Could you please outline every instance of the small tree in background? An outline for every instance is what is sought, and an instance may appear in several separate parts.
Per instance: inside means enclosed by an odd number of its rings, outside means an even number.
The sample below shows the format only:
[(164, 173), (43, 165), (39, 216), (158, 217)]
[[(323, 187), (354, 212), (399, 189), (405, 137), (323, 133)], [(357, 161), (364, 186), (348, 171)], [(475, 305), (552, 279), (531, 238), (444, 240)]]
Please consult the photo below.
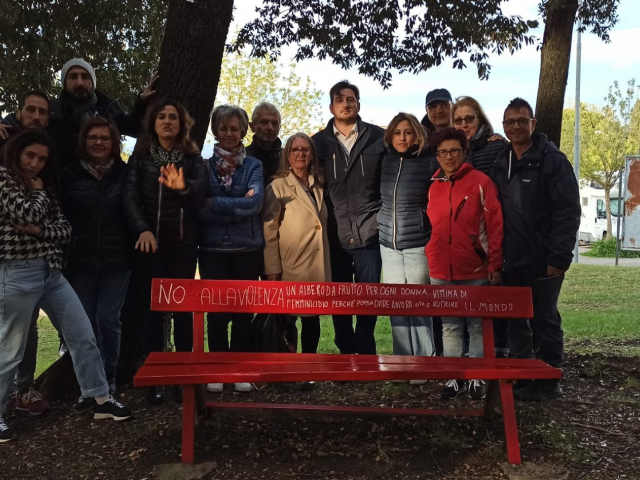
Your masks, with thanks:
[[(234, 104), (244, 109), (250, 117), (255, 105), (264, 101), (272, 103), (279, 109), (282, 119), (280, 137), (285, 138), (298, 131), (313, 134), (323, 126), (321, 120), (321, 91), (317, 89), (309, 77), (301, 78), (296, 72), (296, 66), (293, 62), (287, 67), (272, 61), (266, 56), (255, 58), (232, 52), (224, 55), (216, 100), (216, 105), (227, 104)], [(247, 146), (251, 141), (252, 133), (250, 130), (244, 142)]]
[[(635, 91), (635, 79), (628, 81), (626, 90), (621, 90), (617, 81), (609, 88), (609, 93), (605, 99), (607, 104), (602, 108), (581, 104), (580, 113), (581, 124), (580, 173), (581, 179), (597, 182), (604, 189), (607, 223), (607, 232), (610, 236), (612, 229), (611, 206), (610, 193), (618, 185), (620, 172), (624, 165), (626, 155), (637, 152), (640, 127), (640, 101), (634, 101)], [(572, 134), (575, 124), (575, 114), (573, 109), (565, 109), (563, 113), (563, 131), (561, 149), (573, 161), (574, 139)]]

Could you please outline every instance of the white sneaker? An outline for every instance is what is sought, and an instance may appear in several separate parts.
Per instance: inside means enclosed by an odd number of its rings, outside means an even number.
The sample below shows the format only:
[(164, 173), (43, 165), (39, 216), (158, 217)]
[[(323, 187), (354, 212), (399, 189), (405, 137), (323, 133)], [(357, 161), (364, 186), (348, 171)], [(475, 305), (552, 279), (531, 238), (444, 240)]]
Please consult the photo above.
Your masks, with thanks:
[(423, 379), (419, 380), (409, 380), (409, 384), (412, 385), (423, 385), (428, 383), (430, 381), (428, 380)]
[(223, 391), (223, 384), (221, 383), (209, 383), (206, 385), (206, 389), (208, 392), (215, 393), (219, 393)]
[(245, 382), (243, 383), (236, 383), (235, 386), (235, 390), (239, 392), (249, 392), (253, 389), (251, 383), (247, 383)]

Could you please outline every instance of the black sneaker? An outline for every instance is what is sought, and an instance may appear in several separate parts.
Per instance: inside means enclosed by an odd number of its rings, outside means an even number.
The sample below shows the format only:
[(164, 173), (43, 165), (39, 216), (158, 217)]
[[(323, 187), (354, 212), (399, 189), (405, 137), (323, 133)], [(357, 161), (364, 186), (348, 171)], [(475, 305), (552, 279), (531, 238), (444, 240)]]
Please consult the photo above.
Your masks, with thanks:
[(93, 398), (85, 397), (81, 396), (78, 400), (75, 406), (75, 410), (80, 413), (85, 412), (92, 408), (96, 405), (95, 399)]
[(8, 442), (15, 439), (15, 435), (12, 430), (9, 426), (4, 420), (2, 416), (0, 416), (0, 443)]
[(110, 396), (106, 402), (100, 405), (96, 402), (93, 407), (94, 415), (94, 420), (107, 419), (112, 419), (116, 421), (122, 421), (131, 417), (131, 410), (121, 403), (117, 401), (112, 397)]
[(441, 395), (441, 399), (454, 399), (461, 394), (468, 391), (467, 382), (463, 380), (448, 380), (442, 390)]
[(469, 396), (471, 399), (478, 400), (484, 399), (486, 396), (486, 384), (484, 380), (480, 380), (474, 379), (469, 382)]
[(545, 401), (561, 397), (563, 393), (561, 389), (558, 381), (532, 381), (530, 384), (514, 392), (514, 399), (522, 401)]

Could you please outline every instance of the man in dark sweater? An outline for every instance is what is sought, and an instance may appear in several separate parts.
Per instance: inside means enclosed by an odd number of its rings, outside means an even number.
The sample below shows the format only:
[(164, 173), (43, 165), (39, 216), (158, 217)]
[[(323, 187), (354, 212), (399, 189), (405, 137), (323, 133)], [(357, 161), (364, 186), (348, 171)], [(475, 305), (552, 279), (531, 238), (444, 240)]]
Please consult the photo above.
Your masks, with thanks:
[[(325, 129), (313, 136), (317, 149), (320, 163), (324, 170), (327, 185), (329, 213), (328, 235), (331, 252), (332, 281), (338, 282), (380, 283), (381, 261), (378, 236), (377, 214), (381, 206), (380, 187), (382, 159), (385, 151), (382, 139), (384, 132), (380, 127), (363, 122), (358, 115), (360, 108), (358, 88), (347, 81), (341, 81), (330, 89), (330, 111), (333, 116)], [(377, 316), (358, 315), (354, 331), (352, 316), (334, 315), (335, 343), (342, 354), (376, 354), (376, 346), (374, 334)]]
[[(572, 167), (567, 158), (544, 134), (533, 134), (536, 124), (531, 106), (524, 99), (516, 98), (507, 107), (504, 114), (503, 127), (512, 146), (502, 151), (492, 168), (491, 176), (497, 187), (502, 204), (504, 222), (503, 269), (504, 284), (508, 286), (526, 286), (532, 289), (534, 315), (531, 320), (509, 320), (509, 348), (511, 355), (517, 358), (537, 357), (554, 367), (561, 367), (564, 355), (562, 321), (557, 304), (565, 273), (570, 267), (581, 216), (579, 189)], [(536, 380), (517, 384), (514, 394), (517, 399), (537, 401), (552, 399), (562, 394), (558, 381)]]
[(282, 143), (279, 137), (281, 122), (281, 117), (280, 113), (276, 107), (270, 103), (266, 102), (261, 102), (254, 108), (249, 125), (253, 133), (253, 138), (252, 142), (246, 149), (247, 156), (256, 158), (262, 162), (264, 182), (265, 187), (270, 183), (273, 177), (278, 171), (281, 159)]

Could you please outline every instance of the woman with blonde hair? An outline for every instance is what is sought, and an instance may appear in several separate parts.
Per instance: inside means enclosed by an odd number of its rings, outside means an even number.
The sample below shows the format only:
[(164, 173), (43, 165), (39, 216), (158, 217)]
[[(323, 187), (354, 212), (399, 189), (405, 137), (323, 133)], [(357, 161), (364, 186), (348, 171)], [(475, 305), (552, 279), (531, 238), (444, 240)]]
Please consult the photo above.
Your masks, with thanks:
[[(316, 148), (311, 138), (303, 133), (296, 133), (287, 140), (282, 156), (279, 172), (265, 191), (263, 214), (265, 244), (264, 255), (265, 271), (268, 280), (323, 282), (331, 281), (331, 276), (327, 230), (328, 211), (324, 199), (324, 180), (319, 167)], [(302, 319), (301, 345), (303, 353), (316, 353), (320, 335), (320, 320), (318, 316), (309, 316)]]
[[(417, 118), (410, 114), (399, 113), (391, 121), (385, 132), (384, 141), (387, 151), (381, 166), (381, 191), (382, 207), (378, 214), (379, 236), (382, 261), (383, 282), (387, 283), (404, 284), (429, 284), (429, 270), (424, 250), (430, 238), (431, 228), (426, 212), (428, 193), (435, 166), (426, 142), (426, 133)], [(420, 316), (391, 316), (393, 353), (397, 355), (416, 355), (429, 356), (433, 354), (432, 317)]]
[(469, 148), (467, 156), (465, 160), (469, 163), (476, 169), (487, 175), (498, 156), (508, 143), (502, 137), (494, 134), (493, 128), (488, 118), (477, 100), (468, 96), (463, 96), (457, 98), (452, 110), (453, 114), (453, 124), (456, 129), (463, 131), (469, 143)]

